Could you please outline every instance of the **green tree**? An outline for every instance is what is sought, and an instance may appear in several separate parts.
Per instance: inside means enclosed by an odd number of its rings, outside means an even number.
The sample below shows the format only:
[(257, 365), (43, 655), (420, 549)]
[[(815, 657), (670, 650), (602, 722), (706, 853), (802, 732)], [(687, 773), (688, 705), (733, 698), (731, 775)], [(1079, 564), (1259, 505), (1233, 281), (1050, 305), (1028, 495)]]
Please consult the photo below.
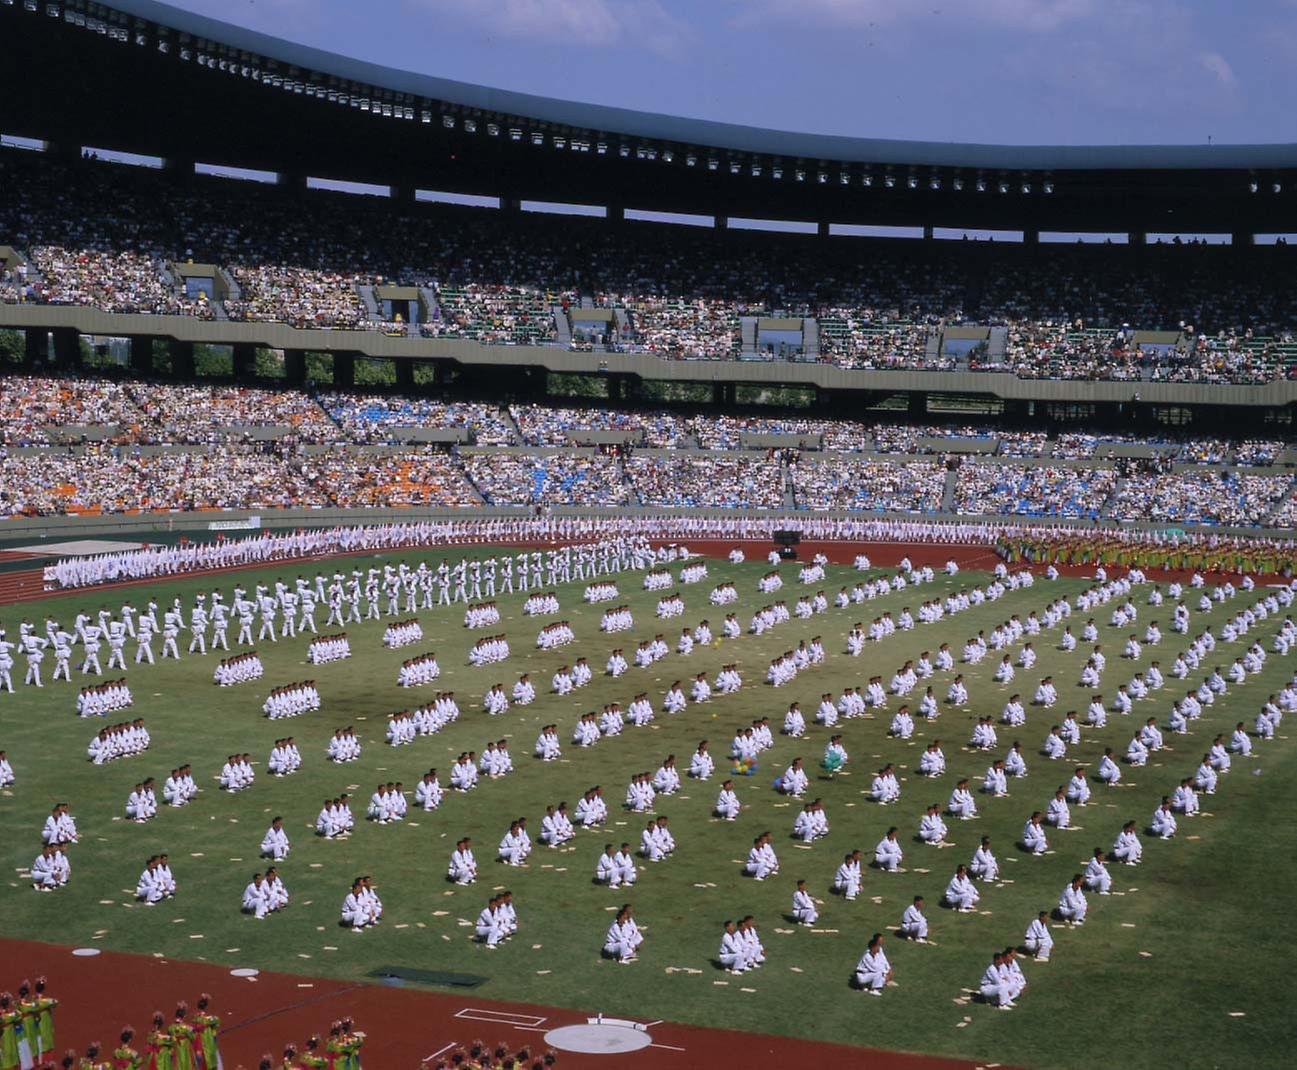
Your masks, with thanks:
[(0, 330), (0, 363), (11, 364), (21, 364), (25, 359), (25, 342), (20, 332), (13, 330)]
[(286, 375), (286, 365), (283, 351), (262, 347), (258, 347), (255, 352), (254, 363), (254, 373), (258, 379), (283, 379)]
[(608, 383), (605, 377), (568, 373), (548, 372), (546, 380), (546, 390), (549, 395), (556, 396), (578, 398), (603, 399), (608, 398)]
[(225, 345), (214, 345), (196, 344), (194, 348), (194, 359), (195, 377), (200, 378), (231, 378), (234, 372), (232, 347)]
[(395, 361), (383, 358), (358, 358), (355, 364), (354, 382), (357, 387), (366, 386), (392, 386), (396, 384), (397, 378)]
[(331, 354), (314, 351), (307, 351), (305, 358), (305, 373), (307, 381), (318, 384), (330, 385), (334, 382), (333, 367), (333, 358)]

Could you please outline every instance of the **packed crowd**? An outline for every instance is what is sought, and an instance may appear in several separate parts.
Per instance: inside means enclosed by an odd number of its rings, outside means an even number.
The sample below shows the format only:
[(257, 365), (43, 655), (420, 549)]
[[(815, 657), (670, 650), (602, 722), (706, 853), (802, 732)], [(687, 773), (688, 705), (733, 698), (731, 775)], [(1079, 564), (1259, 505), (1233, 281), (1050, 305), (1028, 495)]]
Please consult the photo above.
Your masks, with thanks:
[(301, 474), (338, 506), (350, 508), (397, 508), (422, 506), (465, 507), (479, 505), (481, 501), (459, 463), (449, 454), (435, 447), (422, 447), (393, 452), (374, 453), (341, 448), (302, 457), (300, 461)]
[(940, 509), (945, 486), (945, 468), (938, 463), (921, 461), (904, 463), (882, 460), (847, 459), (820, 459), (804, 455), (789, 469), (798, 508), (814, 510), (832, 510), (933, 513)]
[(954, 366), (954, 358), (928, 355), (928, 346), (932, 331), (930, 325), (891, 320), (884, 316), (877, 316), (872, 309), (831, 308), (819, 310), (818, 317), (821, 356), (843, 367), (881, 369), (902, 368), (936, 370), (948, 370)]
[(625, 481), (619, 460), (606, 454), (581, 452), (541, 455), (502, 453), (482, 453), (464, 454), (463, 461), (468, 475), (487, 503), (497, 505), (553, 505), (612, 506), (630, 504), (632, 491)]
[(466, 337), (488, 344), (535, 344), (552, 341), (556, 335), (556, 328), (550, 308), (565, 297), (570, 301), (577, 295), (571, 293), (551, 294), (529, 287), (473, 282), (456, 288), (442, 287), (437, 291), (438, 311), (421, 329), (424, 335), (434, 337)]
[(626, 461), (626, 472), (641, 503), (648, 506), (671, 507), (777, 508), (783, 503), (784, 485), (781, 465), (763, 457), (738, 456), (645, 454), (634, 455)]
[(616, 305), (629, 311), (628, 324), (620, 340), (650, 353), (673, 359), (734, 359), (741, 350), (739, 309), (732, 303), (721, 299), (667, 297), (640, 294), (618, 296)]
[[(1106, 247), (1027, 248), (985, 243), (822, 242), (812, 238), (722, 233), (635, 222), (632, 240), (603, 221), (566, 219), (561, 223), (505, 213), (404, 205), (316, 190), (303, 199), (284, 190), (207, 178), (181, 185), (161, 174), (98, 161), (54, 162), (37, 153), (1, 153), (0, 241), (22, 250), (29, 262), (0, 280), (0, 300), (85, 305), (105, 310), (281, 322), (300, 327), (406, 333), (409, 325), (389, 319), (360, 289), (391, 282), (432, 290), (424, 336), (469, 338), (495, 344), (545, 344), (557, 339), (553, 308), (570, 306), (583, 294), (618, 313), (614, 347), (676, 358), (731, 359), (741, 355), (740, 316), (817, 317), (821, 360), (852, 368), (948, 369), (962, 364), (930, 343), (948, 325), (1006, 326), (1007, 348), (992, 357), (986, 344), (975, 348), (966, 366), (1032, 377), (1255, 383), (1290, 376), (1297, 357), (1290, 293), (1294, 274), (1285, 247), (1237, 256), (1236, 251), (1175, 245), (1133, 251)], [(234, 286), (220, 297), (188, 296), (172, 265), (191, 262), (224, 266)], [(1156, 341), (1137, 340), (1139, 330), (1167, 332)]]
[(20, 447), (47, 444), (78, 429), (92, 431), (99, 437), (122, 434), (143, 422), (144, 417), (123, 385), (104, 380), (6, 376), (0, 379), (0, 441), (6, 446)]
[(273, 428), (300, 442), (320, 444), (340, 438), (339, 430), (313, 398), (300, 391), (217, 385), (182, 385), (136, 382), (127, 384), (126, 391), (145, 418), (140, 424), (139, 441), (194, 444), (216, 441), (257, 428)]
[(1124, 479), (1109, 507), (1109, 515), (1117, 519), (1167, 521), (1235, 526), (1266, 526), (1275, 522), (1273, 514), (1287, 495), (1291, 499), (1293, 480), (1287, 475), (1250, 475), (1231, 471), (1219, 472), (1178, 470), (1156, 475), (1140, 475)]
[(502, 416), (498, 405), (478, 402), (444, 400), (398, 395), (357, 395), (326, 392), (318, 396), (319, 404), (350, 441), (360, 443), (381, 442), (404, 439), (404, 432), (414, 429), (467, 432), (473, 442), (480, 445), (513, 445), (517, 439), (508, 420)]
[[(0, 517), (146, 511), (300, 508), (620, 507), (629, 506), (775, 509), (791, 501), (804, 510), (935, 512), (943, 508), (944, 466), (968, 455), (944, 506), (963, 513), (1273, 526), (1288, 523), (1297, 508), (1286, 504), (1292, 476), (1276, 467), (1292, 457), (1283, 438), (1195, 436), (1173, 433), (1005, 430), (990, 425), (873, 423), (808, 416), (688, 415), (668, 410), (489, 403), (399, 395), (324, 393), (230, 386), (12, 375), (0, 379)], [(471, 450), (449, 442), (375, 445), (408, 429), (465, 431), (476, 443)], [(624, 432), (637, 442), (572, 449), (585, 432)], [(534, 451), (495, 449), (495, 444), (531, 446)]]
[(592, 431), (625, 433), (626, 440), (657, 448), (695, 445), (694, 421), (666, 411), (635, 411), (585, 407), (580, 409), (534, 405), (511, 405), (510, 410), (522, 435), (522, 443), (531, 446), (558, 446), (583, 443), (583, 433)]
[(82, 376), (0, 375), (0, 437), (6, 446), (38, 446), (84, 437), (124, 444), (195, 444), (257, 437), (259, 431), (309, 446), (343, 442), (359, 445), (384, 444), (419, 438), (418, 432), (457, 432), (477, 446), (563, 446), (588, 442), (599, 433), (624, 433), (629, 443), (646, 447), (721, 450), (767, 447), (770, 437), (785, 438), (789, 446), (838, 452), (925, 453), (962, 451), (959, 441), (974, 441), (980, 449), (1008, 457), (1052, 457), (1071, 460), (1108, 456), (1116, 449), (1139, 445), (1182, 463), (1268, 465), (1279, 462), (1287, 445), (1278, 438), (1225, 438), (1164, 432), (1142, 433), (1022, 430), (985, 424), (883, 423), (804, 415), (745, 415), (717, 412), (689, 415), (667, 409), (515, 404), (413, 394), (295, 390), (208, 383), (188, 384)]
[(1266, 474), (1264, 469), (1134, 465), (967, 462), (959, 469), (948, 501), (946, 466), (938, 461), (805, 453), (782, 459), (761, 453), (636, 452), (627, 457), (567, 450), (542, 456), (477, 451), (459, 456), (434, 446), (376, 453), (342, 447), (308, 455), (268, 446), (219, 445), (200, 452), (122, 453), (113, 446), (0, 453), (0, 517), (290, 508), (478, 508), (482, 506), (607, 508), (624, 506), (857, 512), (936, 513), (945, 509), (965, 515), (1161, 521), (1234, 526), (1289, 527), (1297, 514), (1291, 473)]
[(1000, 515), (1009, 514), (1079, 518), (1097, 518), (1115, 487), (1118, 478), (1112, 468), (1076, 468), (1052, 465), (1033, 467), (1012, 464), (990, 465), (965, 464), (959, 470), (955, 487), (954, 508), (962, 515)]

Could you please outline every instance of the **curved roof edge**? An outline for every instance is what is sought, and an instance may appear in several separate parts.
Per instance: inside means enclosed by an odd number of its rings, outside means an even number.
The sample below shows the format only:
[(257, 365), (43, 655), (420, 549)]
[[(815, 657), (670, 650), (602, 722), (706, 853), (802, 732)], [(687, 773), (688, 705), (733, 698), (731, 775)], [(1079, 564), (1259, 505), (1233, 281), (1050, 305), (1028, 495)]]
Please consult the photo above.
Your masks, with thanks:
[(954, 143), (862, 138), (783, 131), (617, 108), (510, 91), (391, 68), (277, 38), (151, 0), (106, 0), (107, 7), (169, 28), (320, 73), (459, 106), (587, 130), (738, 152), (825, 161), (996, 170), (1066, 171), (1071, 170), (1258, 170), (1297, 169), (1297, 143), (1214, 145), (1123, 145), (1045, 146)]

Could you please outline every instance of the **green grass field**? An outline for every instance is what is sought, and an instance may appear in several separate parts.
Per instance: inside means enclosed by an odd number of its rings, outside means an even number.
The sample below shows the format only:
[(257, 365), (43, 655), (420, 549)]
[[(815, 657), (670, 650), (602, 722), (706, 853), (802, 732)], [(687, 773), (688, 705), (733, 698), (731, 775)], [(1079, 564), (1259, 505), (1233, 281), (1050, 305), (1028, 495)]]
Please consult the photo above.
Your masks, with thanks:
[[(1057, 764), (1036, 753), (1048, 727), (1089, 697), (1076, 683), (1086, 644), (1064, 655), (1049, 631), (1037, 638), (1038, 667), (1005, 690), (991, 680), (997, 656), (967, 671), (973, 706), (919, 727), (910, 744), (886, 737), (888, 716), (842, 722), (851, 774), (811, 782), (827, 809), (833, 832), (807, 850), (790, 839), (796, 807), (772, 791), (772, 780), (796, 754), (817, 766), (828, 732), (816, 726), (800, 742), (781, 738), (738, 792), (749, 809), (732, 825), (710, 818), (721, 775), (660, 801), (679, 846), (670, 862), (644, 866), (630, 893), (592, 885), (593, 864), (605, 841), (637, 840), (643, 819), (618, 810), (629, 776), (674, 753), (683, 768), (701, 737), (722, 757), (737, 726), (767, 714), (776, 728), (794, 698), (810, 718), (821, 694), (883, 674), (945, 640), (958, 653), (968, 635), (1086, 587), (1079, 579), (1048, 582), (846, 656), (842, 639), (851, 624), (946, 592), (949, 580), (716, 646), (574, 692), (490, 719), (479, 708), (485, 689), (529, 670), (541, 690), (556, 667), (583, 653), (600, 672), (609, 650), (664, 631), (673, 646), (681, 625), (725, 616), (706, 599), (714, 582), (735, 580), (742, 623), (766, 600), (755, 588), (766, 565), (711, 562), (707, 581), (678, 589), (689, 607), (683, 619), (659, 623), (637, 573), (621, 574), (621, 596), (635, 610), (635, 631), (608, 638), (597, 632), (601, 608), (582, 605), (580, 583), (559, 590), (578, 643), (547, 654), (533, 648), (542, 620), (521, 617), (522, 594), (499, 599), (515, 654), (503, 665), (474, 670), (464, 656), (479, 634), (462, 628), (462, 608), (420, 613), (426, 642), (397, 652), (381, 648), (382, 625), (351, 626), (352, 660), (316, 668), (304, 664), (306, 638), (261, 645), (264, 680), (223, 690), (211, 684), (213, 655), (130, 670), (130, 683), (154, 741), (147, 755), (92, 767), (84, 748), (100, 723), (74, 717), (75, 684), (0, 695), (0, 737), (19, 779), (0, 799), (5, 935), (354, 979), (383, 964), (486, 974), (480, 995), (1037, 1067), (1090, 1066), (1098, 1056), (1125, 1067), (1290, 1066), (1297, 1029), (1285, 987), (1296, 930), (1288, 894), (1295, 874), (1288, 788), (1297, 766), (1286, 732), (1241, 761), (1175, 841), (1145, 840), (1145, 865), (1113, 868), (1116, 896), (1092, 899), (1089, 925), (1057, 931), (1053, 962), (1024, 965), (1031, 985), (1013, 1013), (957, 1001), (976, 984), (993, 948), (1017, 943), (1036, 910), (1054, 907), (1059, 891), (1097, 844), (1107, 849), (1126, 818), (1146, 822), (1160, 796), (1194, 768), (1213, 736), (1247, 719), (1294, 668), (1272, 653), (1265, 672), (1232, 692), (1164, 752), (1072, 817), (1083, 830), (1050, 835), (1055, 854), (1029, 859), (1013, 846), (1023, 822), (1069, 776), (1074, 760), (1095, 763), (1105, 744), (1123, 752), (1135, 719), (1116, 716)], [(951, 827), (956, 849), (927, 848), (912, 840), (926, 803), (945, 800), (958, 776), (981, 777), (989, 758), (963, 749), (977, 714), (998, 714), (1010, 689), (1030, 695), (1038, 677), (1054, 674), (1062, 702), (1018, 731), (1032, 773), (1000, 801), (978, 796), (980, 817)], [(392, 827), (361, 823), (351, 840), (325, 843), (310, 833), (321, 799), (351, 789), (358, 816), (378, 780), (401, 779), (409, 793), (430, 765), (447, 785), (452, 758), (509, 735), (518, 772)], [(546, 804), (575, 800), (591, 784), (603, 784), (612, 812), (608, 830), (580, 834), (573, 850), (537, 848), (525, 870), (492, 861), (510, 817), (527, 815), (534, 840)], [(382, 743), (387, 714), (429, 700), (435, 689), (400, 690), (394, 680), (401, 659), (433, 649), (464, 714), (444, 732), (393, 750)], [(887, 941), (899, 984), (874, 1001), (850, 989), (847, 980), (872, 931), (892, 931), (913, 894), (925, 894), (935, 947)], [(82, 830), (69, 888), (40, 896), (16, 873), (36, 856), (43, 819), (54, 801), (68, 800)], [(295, 848), (281, 869), (293, 898), (290, 910), (259, 924), (238, 909), (272, 815), (283, 814)], [(188, 760), (205, 791), (192, 805), (139, 827), (121, 817), (132, 784)], [(982, 834), (990, 834), (1010, 883), (984, 890), (979, 914), (955, 915), (936, 906), (956, 863), (967, 861)], [(827, 894), (833, 871), (848, 849), (871, 850), (890, 824), (901, 828), (908, 873), (867, 872), (863, 895), (853, 904)], [(659, 720), (583, 752), (567, 741), (578, 715), (650, 690)], [(745, 675), (744, 691), (669, 719), (659, 709), (668, 685), (733, 660)], [(766, 967), (739, 979), (711, 965), (725, 917), (755, 914), (768, 951)], [(523, 931), (502, 949), (487, 954), (465, 928), (497, 885), (513, 888)], [(383, 926), (357, 936), (338, 928), (338, 908), (353, 875), (371, 872), (387, 907)], [(648, 936), (638, 962), (622, 968), (599, 957), (612, 906), (629, 900)], [(770, 657), (822, 633), (829, 660), (778, 692), (762, 683)], [(319, 681), (322, 711), (273, 723), (259, 712), (269, 688), (307, 677)], [(133, 886), (148, 854), (169, 850), (181, 893), (153, 910), (133, 904)], [(228, 797), (213, 781), (226, 753), (249, 750), (259, 766), (253, 789)], [(772, 830), (782, 872), (763, 884), (739, 876), (753, 836)], [(474, 837), (482, 878), (468, 889), (446, 883), (446, 860), (461, 835)], [(799, 876), (824, 900), (819, 933), (792, 926), (785, 917)], [(870, 776), (886, 759), (901, 765), (903, 799), (885, 811), (866, 799)], [(264, 769), (273, 739), (294, 733), (306, 761), (298, 775), (276, 781)], [(328, 735), (352, 723), (366, 744), (361, 761), (339, 768), (323, 758)], [(1096, 615), (1108, 655), (1107, 694), (1132, 672), (1106, 610)], [(925, 740), (942, 738), (950, 773), (933, 784), (912, 774)], [(192, 597), (209, 583), (184, 580), (130, 591), (134, 604)], [(530, 756), (540, 724), (559, 722), (565, 759), (545, 764)], [(124, 600), (117, 591), (50, 602), (61, 619)], [(1140, 628), (1156, 614), (1168, 636), (1155, 654), (1166, 669), (1179, 648), (1167, 607), (1154, 615), (1139, 592)], [(1165, 720), (1172, 682), (1135, 712)], [(39, 602), (0, 613), (12, 633), (21, 617), (44, 620)], [(1192, 619), (1216, 627), (1249, 597)], [(823, 587), (831, 594), (858, 574), (835, 565)], [(790, 608), (799, 590), (795, 567), (783, 570)], [(238, 575), (245, 586), (277, 578), (274, 570)], [(1275, 617), (1254, 632), (1269, 650)], [(958, 586), (986, 582), (986, 574), (963, 573)], [(1014, 736), (1000, 729), (1001, 754)]]

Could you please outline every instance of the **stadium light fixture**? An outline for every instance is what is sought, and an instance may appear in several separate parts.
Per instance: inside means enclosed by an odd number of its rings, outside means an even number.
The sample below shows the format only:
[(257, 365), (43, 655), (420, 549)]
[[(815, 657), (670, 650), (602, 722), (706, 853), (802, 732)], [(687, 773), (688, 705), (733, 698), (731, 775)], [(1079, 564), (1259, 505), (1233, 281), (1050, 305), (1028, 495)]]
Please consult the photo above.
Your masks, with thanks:
[(952, 180), (952, 188), (957, 192), (961, 192), (965, 186), (962, 178), (957, 177)]
[(795, 181), (800, 183), (805, 181), (806, 174), (804, 170), (798, 168), (794, 173)]
[(148, 35), (142, 32), (137, 32), (135, 35), (135, 43), (141, 47), (147, 46), (148, 42)]
[(783, 169), (779, 166), (773, 166), (771, 171), (773, 180), (782, 180), (783, 174)]
[(463, 124), (465, 132), (471, 134), (475, 134), (477, 131), (477, 122), (473, 119), (465, 119)]
[(509, 133), (510, 139), (515, 142), (519, 142), (522, 140), (523, 134), (522, 130), (518, 128), (510, 128)]
[(487, 126), (487, 130), (488, 136), (497, 137), (500, 135), (501, 129), (496, 123), (489, 123)]
[(894, 189), (896, 182), (895, 175), (889, 174), (884, 177), (884, 186), (888, 189)]
[(714, 157), (710, 157), (707, 162), (707, 167), (710, 172), (715, 172), (719, 170), (719, 160)]
[(157, 50), (162, 54), (168, 54), (170, 49), (169, 43), (165, 40), (159, 40), (157, 44)]
[(739, 175), (741, 168), (741, 164), (736, 160), (730, 162), (729, 170), (731, 175)]
[(986, 182), (983, 178), (976, 179), (975, 188), (978, 193), (982, 193), (986, 192), (987, 186)]
[(565, 150), (567, 145), (567, 140), (565, 137), (555, 136), (552, 143), (554, 148), (558, 150)]
[(1279, 182), (1274, 182), (1271, 187), (1271, 192), (1275, 194), (1279, 194), (1282, 190), (1282, 186)]
[(817, 182), (820, 184), (827, 184), (828, 180), (828, 174), (822, 170), (817, 173)]
[(929, 189), (933, 191), (938, 191), (941, 187), (941, 179), (935, 176), (929, 179)]
[(450, 115), (442, 115), (442, 126), (446, 129), (454, 129), (456, 125), (456, 121), (454, 117)]
[(918, 183), (917, 176), (911, 175), (907, 179), (907, 187), (911, 190), (917, 189)]
[(843, 171), (838, 174), (839, 184), (843, 186), (849, 186), (851, 179), (850, 173)]
[(1054, 190), (1054, 184), (1050, 181), (1045, 181), (1042, 185), (1042, 191), (1047, 195), (1053, 194)]
[(631, 154), (631, 150), (628, 144), (623, 143), (619, 147), (619, 156), (622, 158), (628, 158)]
[(1029, 195), (1032, 191), (1032, 184), (1028, 182), (1022, 182), (1020, 188), (1020, 192), (1024, 195)]
[(1250, 193), (1254, 194), (1258, 192), (1258, 182), (1253, 181), (1248, 184), (1248, 189)]
[(598, 155), (602, 156), (607, 154), (608, 147), (606, 142), (602, 141), (596, 142), (596, 151)]
[(871, 188), (873, 184), (873, 176), (869, 174), (862, 175), (862, 186), (865, 188)]
[(998, 192), (1001, 194), (1007, 194), (1009, 190), (1009, 186), (1007, 182), (1001, 181), (998, 185)]
[(24, 9), (29, 12), (35, 13), (37, 10), (37, 4), (36, 0), (24, 0)]
[(692, 168), (697, 166), (697, 156), (691, 153), (686, 156), (685, 162), (687, 167)]
[(426, 110), (422, 111), (420, 116), (421, 122), (426, 125), (430, 125), (432, 121), (432, 115), (430, 111)]
[(750, 170), (751, 176), (755, 178), (760, 176), (762, 173), (762, 169), (761, 164), (753, 163)]
[(531, 135), (531, 142), (533, 146), (540, 146), (544, 144), (544, 133), (535, 130)]
[(669, 149), (663, 151), (662, 156), (663, 162), (670, 164), (674, 161), (674, 151)]

